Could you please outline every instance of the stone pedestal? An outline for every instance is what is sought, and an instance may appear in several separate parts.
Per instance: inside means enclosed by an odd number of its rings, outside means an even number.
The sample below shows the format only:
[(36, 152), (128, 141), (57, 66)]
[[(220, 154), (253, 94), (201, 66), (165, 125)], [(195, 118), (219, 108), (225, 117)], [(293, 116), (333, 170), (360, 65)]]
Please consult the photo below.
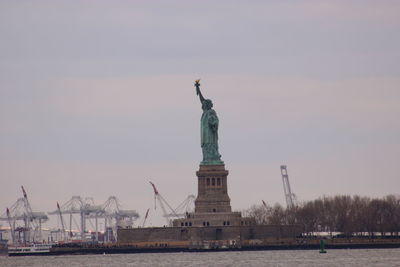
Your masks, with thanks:
[(208, 227), (215, 226), (222, 227), (243, 226), (254, 225), (255, 221), (254, 218), (246, 218), (242, 217), (240, 212), (232, 212), (227, 187), (227, 180), (228, 172), (223, 164), (218, 165), (200, 165), (200, 169), (196, 173), (198, 180), (198, 194), (195, 203), (195, 211), (192, 213), (187, 213), (185, 218), (177, 219), (172, 222), (173, 227)]
[(200, 169), (196, 173), (198, 180), (198, 193), (197, 197), (195, 201), (195, 213), (218, 213), (222, 212), (224, 213), (231, 212), (230, 199), (228, 195), (227, 188), (227, 181), (228, 171), (226, 170), (224, 165), (200, 165)]

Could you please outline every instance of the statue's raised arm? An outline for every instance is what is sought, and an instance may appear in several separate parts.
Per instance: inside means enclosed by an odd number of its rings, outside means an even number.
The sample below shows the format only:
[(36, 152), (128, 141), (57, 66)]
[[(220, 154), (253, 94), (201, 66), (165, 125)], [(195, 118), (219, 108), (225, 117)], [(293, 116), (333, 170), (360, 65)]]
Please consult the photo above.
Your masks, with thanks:
[(200, 90), (200, 79), (199, 79), (195, 81), (196, 92), (198, 96), (199, 94), (200, 103), (201, 101), (202, 105), (205, 99), (202, 94)]

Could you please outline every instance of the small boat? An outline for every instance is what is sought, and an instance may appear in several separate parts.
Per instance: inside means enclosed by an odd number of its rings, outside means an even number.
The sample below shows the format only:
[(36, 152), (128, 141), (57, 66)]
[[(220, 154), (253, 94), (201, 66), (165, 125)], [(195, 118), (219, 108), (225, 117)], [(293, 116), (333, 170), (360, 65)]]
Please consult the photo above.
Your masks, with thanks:
[(50, 253), (50, 249), (52, 246), (52, 244), (37, 244), (33, 243), (35, 244), (16, 246), (14, 245), (8, 246), (8, 255), (11, 256), (19, 256), (38, 255), (45, 255)]

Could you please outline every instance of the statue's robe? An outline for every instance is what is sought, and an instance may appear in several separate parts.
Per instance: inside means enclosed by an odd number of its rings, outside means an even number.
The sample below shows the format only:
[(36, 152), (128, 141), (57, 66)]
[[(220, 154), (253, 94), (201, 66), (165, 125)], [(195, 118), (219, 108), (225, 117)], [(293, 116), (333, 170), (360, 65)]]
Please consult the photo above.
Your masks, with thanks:
[(212, 109), (207, 109), (209, 110), (204, 110), (201, 119), (201, 145), (203, 153), (203, 164), (221, 164), (221, 159), (220, 161), (221, 156), (218, 151), (218, 127), (219, 121), (216, 112)]

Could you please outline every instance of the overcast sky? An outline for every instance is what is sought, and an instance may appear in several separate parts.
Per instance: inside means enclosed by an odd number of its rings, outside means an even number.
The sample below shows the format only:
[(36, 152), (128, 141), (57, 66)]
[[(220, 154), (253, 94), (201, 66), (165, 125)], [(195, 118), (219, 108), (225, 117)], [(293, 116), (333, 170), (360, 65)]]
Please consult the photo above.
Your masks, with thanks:
[(399, 193), (400, 153), (400, 1), (283, 1), (11, 1), (0, 0), (0, 215), (22, 195), (20, 186), (25, 185), (34, 210), (50, 211), (55, 209), (56, 201), (64, 203), (74, 195), (94, 198), (99, 205), (112, 195), (118, 196), (125, 209), (136, 209), (142, 216), (151, 206), (150, 225), (163, 225), (160, 209), (154, 210), (153, 193), (148, 181), (152, 180), (172, 206), (176, 206), (190, 194), (197, 194), (197, 179), (195, 175), (202, 157), (199, 130), (202, 110), (193, 85), (195, 79), (201, 78), (202, 90), (205, 97), (212, 99), (220, 121), (220, 152), (228, 170), (229, 193), (233, 210), (242, 210), (262, 201), (285, 204), (280, 168), (280, 164), (287, 164), (292, 189), (300, 201), (310, 200), (324, 195), (353, 194), (375, 197)]

